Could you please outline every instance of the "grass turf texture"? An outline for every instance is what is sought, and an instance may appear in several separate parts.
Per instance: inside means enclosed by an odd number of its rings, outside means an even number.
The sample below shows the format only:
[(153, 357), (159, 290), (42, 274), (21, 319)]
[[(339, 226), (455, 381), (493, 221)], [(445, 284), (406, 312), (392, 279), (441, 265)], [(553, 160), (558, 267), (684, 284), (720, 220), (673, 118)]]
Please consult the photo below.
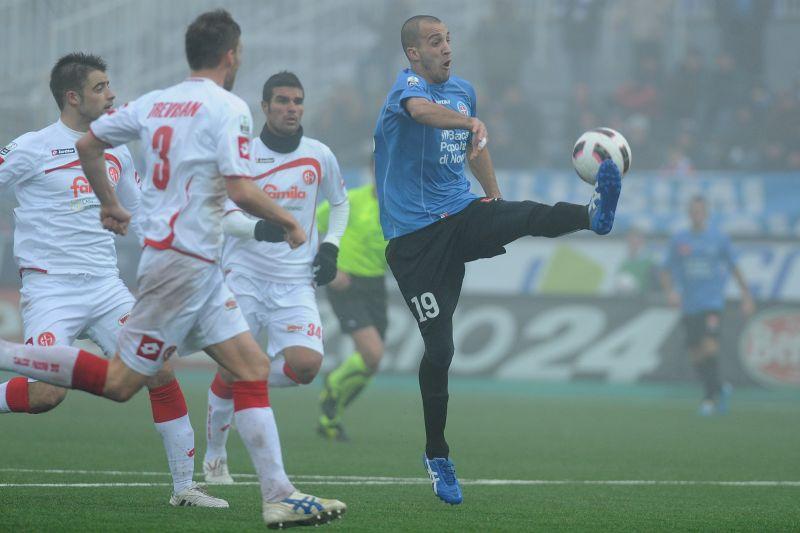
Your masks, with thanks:
[[(529, 384), (452, 379), (448, 433), (457, 470), (461, 479), (577, 480), (800, 481), (800, 396), (797, 392), (737, 391), (730, 416), (706, 419), (695, 416), (696, 394), (694, 387)], [(323, 484), (299, 481), (298, 489), (344, 500), (350, 509), (344, 519), (327, 526), (332, 531), (440, 531), (667, 530), (790, 531), (800, 529), (800, 486), (626, 485), (464, 485), (465, 504), (453, 508), (436, 500), (427, 484)], [(0, 417), (0, 483), (169, 483), (163, 448), (151, 421), (146, 394), (141, 393), (129, 404), (119, 405), (73, 392), (56, 411), (43, 415), (7, 415)], [(318, 386), (271, 392), (281, 433), (287, 471), (294, 476), (391, 476), (421, 480), (424, 476), (420, 458), (424, 442), (420, 406), (415, 378), (380, 378), (352, 407), (344, 419), (353, 443), (327, 443), (314, 434)], [(171, 487), (0, 487), (0, 531), (199, 531), (262, 531), (258, 486), (211, 487), (212, 493), (230, 500), (230, 510), (172, 508), (168, 503)], [(196, 471), (201, 472), (208, 373), (190, 369), (180, 373), (198, 443)], [(254, 473), (238, 435), (229, 439), (229, 461), (233, 475)], [(22, 468), (164, 472), (162, 476), (20, 472)]]

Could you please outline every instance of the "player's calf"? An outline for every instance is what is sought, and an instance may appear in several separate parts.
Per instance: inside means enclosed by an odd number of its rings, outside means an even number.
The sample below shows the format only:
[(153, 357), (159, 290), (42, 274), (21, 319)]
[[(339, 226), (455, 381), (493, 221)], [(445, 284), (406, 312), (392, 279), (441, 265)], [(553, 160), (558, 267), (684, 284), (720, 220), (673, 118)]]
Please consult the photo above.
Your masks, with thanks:
[(59, 405), (65, 398), (67, 394), (67, 389), (41, 382), (28, 383), (28, 399), (29, 407), (27, 412), (33, 414), (39, 414), (50, 411)]

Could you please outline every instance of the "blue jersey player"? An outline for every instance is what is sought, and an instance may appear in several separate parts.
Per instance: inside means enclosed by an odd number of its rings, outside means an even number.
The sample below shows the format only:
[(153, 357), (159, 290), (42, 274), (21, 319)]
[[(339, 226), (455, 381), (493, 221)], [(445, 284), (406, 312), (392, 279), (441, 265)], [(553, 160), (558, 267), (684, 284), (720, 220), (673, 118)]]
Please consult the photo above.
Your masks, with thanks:
[[(503, 254), (505, 245), (525, 235), (555, 237), (586, 228), (601, 234), (610, 232), (621, 187), (620, 171), (610, 159), (601, 163), (595, 193), (588, 206), (564, 203), (551, 206), (530, 201), (514, 202), (502, 200), (489, 153), (486, 126), (477, 118), (476, 93), (470, 82), (451, 75), (452, 53), (448, 29), (439, 19), (429, 16), (414, 16), (403, 24), (400, 40), (411, 67), (400, 72), (381, 109), (374, 134), (377, 189), (382, 230), (389, 242), (385, 256), (409, 309), (417, 321), (425, 347), (419, 371), (426, 435), (424, 464), (433, 484), (434, 493), (446, 503), (461, 504), (462, 496), (444, 435), (448, 400), (448, 370), (454, 353), (452, 320), (461, 289), (466, 262)], [(481, 198), (472, 193), (464, 171), (467, 164), (486, 194)]]
[(737, 267), (729, 238), (718, 230), (709, 226), (707, 205), (703, 196), (696, 196), (690, 201), (689, 212), (691, 228), (676, 234), (670, 243), (661, 280), (670, 304), (681, 308), (691, 362), (704, 387), (704, 398), (699, 409), (700, 414), (706, 416), (716, 413), (724, 414), (728, 409), (728, 400), (731, 390), (730, 386), (722, 384), (718, 364), (720, 348), (719, 340), (721, 319), (724, 306), (724, 291), (729, 272), (733, 274), (742, 294), (742, 311), (748, 315), (752, 313), (754, 306), (750, 293), (741, 273)]

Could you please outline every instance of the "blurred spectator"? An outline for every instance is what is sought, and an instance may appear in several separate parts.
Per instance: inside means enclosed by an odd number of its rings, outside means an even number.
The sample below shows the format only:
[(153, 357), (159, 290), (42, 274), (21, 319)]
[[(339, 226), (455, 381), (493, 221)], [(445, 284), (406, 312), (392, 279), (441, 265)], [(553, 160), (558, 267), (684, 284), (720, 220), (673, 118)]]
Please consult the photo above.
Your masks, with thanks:
[(309, 132), (314, 132), (313, 136), (321, 140), (328, 145), (336, 156), (342, 168), (348, 168), (359, 167), (371, 149), (371, 143), (377, 109), (369, 109), (361, 98), (360, 93), (356, 87), (347, 83), (342, 83), (332, 91), (333, 96), (325, 103), (320, 106)]
[(716, 16), (720, 31), (722, 48), (737, 58), (743, 69), (755, 78), (760, 78), (763, 74), (764, 44), (764, 31), (772, 10), (772, 0), (716, 0)]
[(543, 130), (540, 117), (534, 101), (524, 98), (522, 92), (518, 86), (509, 85), (504, 90), (500, 99), (489, 98), (487, 103), (488, 109), (481, 115), (486, 117), (488, 129), (492, 136), (492, 156), (495, 166), (501, 168), (530, 168), (537, 164), (541, 164), (541, 152), (540, 148)]
[(560, 0), (554, 4), (556, 18), (561, 22), (561, 33), (571, 72), (571, 83), (576, 84), (593, 80), (594, 63), (599, 42), (600, 31), (602, 27), (602, 15), (606, 0)]
[(666, 83), (667, 88), (665, 104), (665, 109), (668, 116), (675, 120), (676, 124), (682, 120), (698, 123), (704, 115), (707, 105), (709, 74), (702, 55), (697, 49), (691, 48), (677, 68), (672, 73)]
[(645, 237), (642, 231), (634, 227), (629, 230), (626, 236), (627, 256), (620, 265), (615, 275), (614, 286), (618, 293), (642, 295), (652, 291), (655, 286), (657, 272), (656, 263), (652, 254), (646, 247)]
[(476, 57), (471, 59), (465, 52), (466, 37), (461, 41), (456, 50), (460, 50), (460, 60), (466, 63), (476, 61), (482, 71), (482, 83), (493, 97), (497, 97), (509, 86), (519, 87), (524, 63), (531, 54), (531, 31), (532, 21), (527, 18), (525, 10), (518, 9), (518, 3), (511, 0), (494, 0), (487, 16), (478, 23), (472, 43), (480, 43), (475, 47)]

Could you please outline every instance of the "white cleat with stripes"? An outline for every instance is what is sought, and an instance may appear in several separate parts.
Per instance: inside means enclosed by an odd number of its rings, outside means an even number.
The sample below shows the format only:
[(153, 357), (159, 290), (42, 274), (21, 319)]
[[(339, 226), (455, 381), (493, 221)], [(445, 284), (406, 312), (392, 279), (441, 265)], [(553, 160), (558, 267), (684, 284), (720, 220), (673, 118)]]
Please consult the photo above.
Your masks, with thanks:
[(172, 495), (169, 502), (172, 506), (181, 507), (195, 507), (218, 508), (229, 508), (229, 503), (225, 500), (211, 496), (205, 489), (195, 482), (188, 488), (178, 493)]
[(273, 529), (282, 529), (300, 526), (318, 526), (339, 518), (346, 512), (346, 505), (341, 501), (321, 498), (295, 491), (289, 496), (279, 502), (264, 502), (262, 516), (268, 528)]
[(226, 458), (220, 457), (208, 462), (203, 462), (203, 468), (206, 484), (227, 485), (234, 484), (234, 480), (230, 474), (229, 471)]

